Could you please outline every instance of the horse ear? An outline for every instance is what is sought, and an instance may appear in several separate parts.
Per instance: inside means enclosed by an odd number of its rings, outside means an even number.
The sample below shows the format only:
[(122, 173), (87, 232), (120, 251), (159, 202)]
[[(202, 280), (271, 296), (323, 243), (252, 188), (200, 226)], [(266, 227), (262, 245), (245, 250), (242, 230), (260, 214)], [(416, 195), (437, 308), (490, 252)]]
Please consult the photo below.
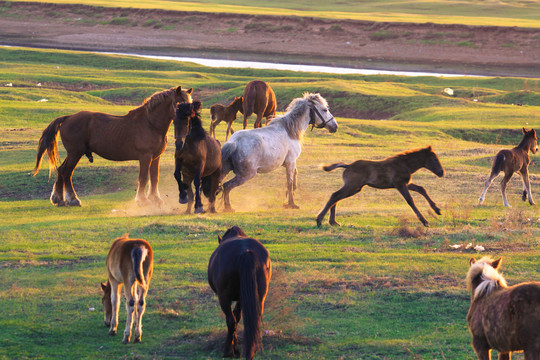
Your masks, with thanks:
[(469, 266), (471, 266), (476, 263), (476, 259), (473, 257), (469, 259)]
[(218, 243), (221, 243), (222, 239), (221, 236), (218, 235)]
[(492, 265), (493, 268), (497, 270), (500, 266), (502, 262), (502, 257), (497, 260), (493, 261), (491, 265)]
[(527, 133), (527, 131), (523, 126), (522, 131), (522, 133), (525, 134)]
[(178, 86), (175, 91), (177, 93), (175, 94), (180, 94), (182, 91), (182, 87), (180, 86)]
[(426, 149), (431, 152), (433, 151), (432, 147), (430, 144)]
[(193, 92), (193, 88), (191, 88), (186, 92), (189, 94), (191, 94)]

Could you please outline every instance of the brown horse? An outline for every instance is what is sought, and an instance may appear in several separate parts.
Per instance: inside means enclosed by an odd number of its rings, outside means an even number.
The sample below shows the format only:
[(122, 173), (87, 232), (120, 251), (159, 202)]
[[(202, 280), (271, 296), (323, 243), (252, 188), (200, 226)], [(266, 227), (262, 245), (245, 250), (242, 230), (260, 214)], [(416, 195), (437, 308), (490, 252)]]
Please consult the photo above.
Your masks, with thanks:
[(437, 156), (430, 146), (426, 148), (407, 151), (393, 156), (381, 161), (359, 160), (349, 165), (342, 163), (338, 163), (323, 167), (324, 171), (331, 171), (339, 167), (345, 168), (343, 175), (344, 184), (342, 188), (332, 194), (329, 200), (316, 219), (317, 224), (319, 228), (325, 215), (330, 208), (329, 225), (339, 225), (335, 219), (336, 205), (338, 201), (354, 195), (362, 190), (365, 185), (380, 189), (396, 188), (405, 199), (425, 227), (429, 226), (428, 222), (418, 210), (409, 191), (414, 191), (424, 196), (433, 210), (440, 216), (441, 211), (429, 196), (424, 188), (418, 185), (410, 183), (412, 174), (422, 168), (426, 168), (439, 177), (444, 176), (444, 171)]
[(470, 267), (467, 277), (467, 286), (471, 292), (471, 304), (467, 316), (467, 322), (473, 339), (472, 344), (479, 360), (491, 360), (491, 348), (499, 352), (498, 360), (510, 360), (512, 351), (524, 351), (525, 360), (540, 360), (540, 282), (527, 282), (508, 287), (505, 280), (498, 271), (502, 258), (494, 261), (487, 256), (477, 261), (472, 257), (469, 262)]
[(254, 126), (254, 128), (261, 127), (262, 117), (266, 117), (266, 126), (275, 115), (276, 111), (276, 97), (273, 90), (271, 88), (265, 81), (255, 80), (247, 84), (243, 96), (243, 109), (244, 119), (243, 128), (246, 129), (247, 125), (247, 120), (254, 112), (257, 116)]
[(532, 129), (528, 132), (524, 127), (522, 131), (524, 135), (519, 145), (509, 150), (502, 150), (497, 154), (493, 163), (490, 175), (486, 181), (484, 189), (479, 199), (479, 206), (484, 202), (486, 193), (494, 178), (498, 176), (502, 170), (505, 174), (501, 182), (501, 190), (504, 206), (510, 207), (506, 197), (506, 188), (509, 181), (515, 172), (519, 172), (522, 178), (524, 187), (522, 195), (523, 202), (528, 198), (530, 205), (535, 205), (530, 188), (528, 169), (530, 163), (530, 159), (528, 153), (529, 151), (535, 154), (538, 149), (536, 130)]
[[(260, 325), (264, 309), (264, 302), (266, 297), (271, 276), (271, 263), (268, 252), (264, 246), (256, 239), (250, 238), (238, 227), (234, 226), (226, 231), (222, 239), (218, 236), (219, 245), (210, 258), (208, 268), (208, 278), (209, 284), (218, 297), (220, 306), (226, 317), (228, 332), (223, 357), (240, 357), (236, 332), (237, 326), (242, 316), (244, 316), (244, 351), (246, 359), (253, 359), (255, 350), (260, 347)], [(237, 301), (233, 312), (232, 310), (232, 301)]]
[(225, 121), (227, 124), (226, 137), (225, 141), (228, 141), (229, 134), (234, 134), (234, 129), (232, 128), (232, 124), (236, 119), (237, 113), (239, 110), (243, 114), (243, 107), (242, 105), (243, 101), (243, 97), (235, 97), (233, 101), (227, 106), (224, 106), (220, 104), (216, 104), (212, 105), (210, 109), (211, 117), (212, 121), (210, 127), (210, 135), (216, 138), (215, 131), (216, 126), (222, 121)]
[(221, 147), (219, 142), (207, 134), (203, 127), (200, 112), (203, 104), (199, 100), (192, 103), (178, 104), (174, 123), (176, 143), (175, 160), (175, 170), (174, 175), (179, 187), (179, 202), (183, 204), (188, 203), (186, 214), (191, 213), (194, 195), (191, 186), (193, 181), (195, 189), (195, 214), (204, 212), (200, 193), (201, 183), (204, 195), (209, 199), (210, 212), (215, 213), (215, 201), (220, 179), (222, 167), (221, 158)]
[[(89, 111), (83, 111), (55, 119), (43, 132), (39, 142), (36, 165), (33, 171), (34, 176), (38, 173), (45, 151), (47, 152), (51, 171), (57, 168), (57, 179), (53, 187), (50, 199), (53, 204), (60, 206), (66, 205), (77, 206), (82, 205), (73, 188), (72, 174), (81, 157), (85, 155), (93, 162), (92, 152), (106, 159), (117, 161), (138, 160), (140, 165), (139, 178), (136, 200), (142, 206), (150, 200), (162, 204), (158, 189), (159, 169), (160, 156), (167, 146), (167, 133), (175, 113), (176, 103), (181, 102), (191, 102), (192, 87), (186, 91), (179, 86), (154, 94), (145, 100), (142, 105), (121, 116)], [(57, 135), (59, 131), (67, 155), (62, 164), (58, 167), (59, 158), (57, 144)], [(150, 174), (150, 190), (147, 198), (146, 189)]]
[(122, 285), (124, 285), (124, 293), (126, 300), (127, 319), (122, 343), (126, 344), (130, 341), (133, 318), (135, 314), (135, 342), (140, 342), (142, 334), (142, 319), (146, 306), (145, 301), (153, 271), (153, 252), (149, 243), (141, 239), (129, 239), (127, 234), (115, 240), (110, 249), (106, 261), (108, 276), (107, 283), (101, 283), (101, 287), (104, 293), (102, 300), (105, 313), (105, 325), (110, 327), (109, 335), (116, 335), (117, 329)]

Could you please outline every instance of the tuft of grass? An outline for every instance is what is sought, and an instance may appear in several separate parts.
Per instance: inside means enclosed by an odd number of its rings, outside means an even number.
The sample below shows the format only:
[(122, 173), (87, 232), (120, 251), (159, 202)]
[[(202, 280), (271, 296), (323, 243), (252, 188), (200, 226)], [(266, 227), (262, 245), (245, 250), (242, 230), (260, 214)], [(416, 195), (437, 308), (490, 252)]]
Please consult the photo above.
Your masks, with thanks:
[(395, 33), (395, 32), (384, 30), (380, 30), (374, 32), (369, 35), (369, 38), (373, 41), (381, 41), (395, 39), (399, 37), (399, 34)]

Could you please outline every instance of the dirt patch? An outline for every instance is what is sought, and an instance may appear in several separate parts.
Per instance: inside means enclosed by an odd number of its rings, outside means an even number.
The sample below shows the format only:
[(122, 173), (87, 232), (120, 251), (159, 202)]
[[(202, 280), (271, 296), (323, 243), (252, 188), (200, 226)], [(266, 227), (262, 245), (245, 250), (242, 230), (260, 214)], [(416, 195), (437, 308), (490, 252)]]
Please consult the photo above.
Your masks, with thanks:
[(4, 44), (86, 50), (114, 51), (184, 56), (321, 64), (362, 68), (396, 70), (414, 70), (493, 75), (537, 76), (540, 63), (540, 29), (504, 27), (375, 22), (347, 20), (335, 20), (306, 17), (260, 16), (99, 7), (15, 2), (0, 2), (0, 36)]

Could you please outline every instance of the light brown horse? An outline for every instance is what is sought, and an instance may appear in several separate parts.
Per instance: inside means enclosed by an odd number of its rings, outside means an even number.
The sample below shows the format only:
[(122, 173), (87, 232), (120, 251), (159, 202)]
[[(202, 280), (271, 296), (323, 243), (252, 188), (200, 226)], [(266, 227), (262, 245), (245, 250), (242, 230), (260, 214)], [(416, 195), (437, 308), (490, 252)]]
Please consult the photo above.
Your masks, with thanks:
[(243, 112), (243, 97), (235, 97), (233, 101), (227, 106), (219, 104), (215, 104), (211, 106), (210, 110), (211, 116), (210, 135), (216, 138), (215, 131), (216, 126), (222, 121), (225, 121), (227, 124), (226, 136), (225, 141), (227, 141), (230, 134), (234, 134), (234, 129), (232, 128), (232, 124), (236, 119), (238, 111)]
[(472, 345), (479, 360), (491, 360), (491, 348), (499, 352), (498, 360), (510, 360), (512, 351), (524, 351), (525, 360), (540, 360), (540, 282), (527, 282), (508, 287), (505, 280), (498, 271), (501, 264), (502, 258), (494, 261), (489, 257), (484, 257), (477, 261), (472, 257), (469, 262), (470, 267), (467, 277), (467, 285), (471, 293), (471, 302), (467, 317), (468, 326), (473, 338)]
[(109, 335), (116, 335), (117, 329), (122, 285), (124, 285), (124, 293), (126, 300), (127, 319), (122, 343), (127, 344), (130, 340), (133, 320), (135, 316), (135, 342), (140, 342), (142, 335), (142, 319), (146, 306), (146, 297), (153, 271), (153, 252), (149, 243), (141, 239), (129, 239), (126, 234), (114, 241), (109, 251), (106, 261), (108, 279), (106, 283), (101, 283), (101, 287), (104, 293), (102, 300), (105, 314), (105, 325), (110, 327)]
[(412, 174), (422, 168), (426, 168), (439, 177), (444, 176), (444, 171), (437, 156), (430, 146), (426, 148), (407, 151), (380, 161), (359, 160), (351, 164), (339, 163), (322, 167), (326, 171), (331, 171), (339, 167), (345, 168), (343, 175), (344, 184), (342, 188), (332, 194), (329, 200), (316, 219), (317, 224), (319, 228), (325, 215), (330, 209), (329, 225), (339, 225), (335, 219), (336, 205), (338, 201), (354, 195), (362, 190), (365, 185), (380, 189), (396, 188), (405, 199), (425, 227), (429, 226), (428, 222), (417, 208), (409, 191), (414, 191), (424, 196), (433, 210), (440, 216), (440, 210), (429, 196), (424, 188), (410, 182)]
[[(36, 165), (33, 171), (34, 176), (38, 173), (45, 151), (48, 155), (50, 171), (57, 169), (57, 179), (53, 187), (50, 199), (53, 204), (60, 206), (78, 206), (82, 205), (73, 188), (72, 174), (81, 157), (85, 155), (93, 162), (92, 152), (106, 159), (117, 161), (138, 160), (140, 165), (139, 178), (136, 200), (139, 205), (144, 205), (150, 200), (160, 205), (162, 201), (158, 192), (159, 169), (160, 157), (167, 145), (167, 133), (175, 114), (176, 104), (180, 102), (191, 102), (192, 87), (186, 91), (178, 87), (155, 93), (144, 101), (142, 105), (130, 111), (125, 115), (119, 116), (90, 111), (83, 111), (55, 119), (43, 132), (39, 142)], [(57, 143), (58, 131), (68, 155), (58, 168), (59, 159)], [(148, 198), (145, 191), (150, 174), (150, 189)]]
[(266, 126), (275, 115), (276, 111), (276, 97), (274, 91), (265, 81), (255, 80), (246, 85), (243, 96), (243, 109), (244, 119), (243, 128), (246, 129), (249, 116), (254, 113), (258, 115), (253, 128), (258, 128), (262, 126), (262, 117), (266, 117)]
[(530, 163), (529, 151), (534, 154), (538, 151), (537, 136), (534, 128), (529, 131), (524, 128), (522, 130), (524, 135), (519, 145), (509, 150), (501, 150), (496, 156), (493, 163), (490, 175), (486, 181), (484, 189), (479, 199), (479, 206), (484, 202), (486, 193), (494, 178), (498, 176), (502, 170), (505, 174), (501, 182), (501, 190), (504, 206), (510, 207), (506, 197), (506, 188), (509, 181), (516, 171), (521, 175), (524, 187), (522, 195), (523, 202), (528, 198), (530, 205), (535, 205), (530, 188), (530, 184), (528, 171), (528, 167)]

